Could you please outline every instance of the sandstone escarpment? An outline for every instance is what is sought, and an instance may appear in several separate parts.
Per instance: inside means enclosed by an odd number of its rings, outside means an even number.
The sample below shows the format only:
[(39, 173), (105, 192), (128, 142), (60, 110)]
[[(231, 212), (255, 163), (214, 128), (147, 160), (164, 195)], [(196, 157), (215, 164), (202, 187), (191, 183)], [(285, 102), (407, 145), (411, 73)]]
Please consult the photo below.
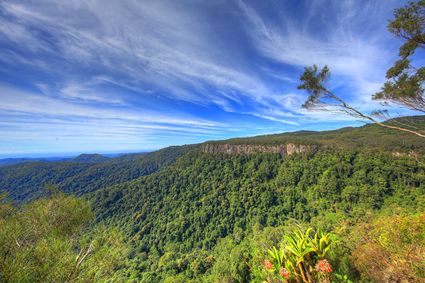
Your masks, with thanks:
[(295, 154), (306, 153), (313, 153), (317, 150), (317, 146), (311, 145), (299, 145), (291, 143), (279, 145), (264, 145), (242, 144), (219, 144), (207, 143), (202, 145), (201, 152), (215, 154), (221, 153), (230, 154), (243, 154), (266, 153), (271, 153), (280, 154), (283, 156)]
[(396, 157), (405, 157), (418, 158), (420, 156), (417, 152), (413, 151), (405, 152), (401, 152), (395, 151), (397, 152), (392, 152), (392, 155)]

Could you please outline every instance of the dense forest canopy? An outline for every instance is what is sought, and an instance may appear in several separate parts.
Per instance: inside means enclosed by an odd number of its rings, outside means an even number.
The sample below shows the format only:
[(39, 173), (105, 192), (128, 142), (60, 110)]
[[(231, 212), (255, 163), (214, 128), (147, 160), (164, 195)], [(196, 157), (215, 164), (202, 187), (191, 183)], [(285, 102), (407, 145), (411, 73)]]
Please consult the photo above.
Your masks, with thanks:
[[(291, 143), (300, 144), (336, 147), (345, 149), (352, 148), (357, 148), (363, 150), (373, 149), (394, 152), (398, 151), (406, 153), (411, 150), (421, 154), (425, 153), (425, 149), (423, 146), (423, 139), (417, 136), (391, 129), (385, 129), (373, 124), (368, 124), (364, 126), (355, 128), (350, 127), (337, 130), (327, 131), (300, 131), (296, 132), (271, 135), (267, 135), (245, 138), (237, 138), (219, 141), (212, 141), (207, 143), (224, 144), (254, 144), (275, 145)], [(392, 125), (415, 125), (416, 129), (425, 129), (425, 120), (424, 116), (410, 116), (408, 117), (402, 117), (388, 120), (385, 124)]]
[[(316, 151), (285, 156), (264, 152), (241, 154), (203, 153), (200, 145), (173, 147), (140, 156), (127, 156), (120, 159), (95, 163), (83, 162), (27, 163), (0, 167), (1, 185), (15, 202), (22, 203), (43, 195), (51, 195), (53, 191), (44, 189), (46, 185), (54, 185), (61, 191), (82, 196), (91, 206), (84, 224), (84, 230), (72, 237), (77, 243), (102, 227), (119, 227), (125, 244), (119, 244), (114, 254), (123, 258), (106, 273), (111, 278), (133, 282), (240, 282), (268, 280), (271, 273), (264, 270), (263, 260), (268, 257), (267, 250), (280, 245), (284, 235), (288, 235), (297, 227), (311, 227), (333, 233), (340, 238), (327, 256), (335, 275), (346, 276), (347, 280), (362, 281), (375, 280), (384, 273), (393, 278), (397, 272), (390, 272), (391, 263), (380, 263), (371, 270), (365, 267), (381, 259), (380, 255), (391, 253), (391, 260), (406, 262), (400, 268), (414, 280), (424, 275), (423, 265), (418, 257), (412, 257), (402, 252), (402, 248), (415, 249), (419, 255), (423, 254), (423, 240), (420, 236), (424, 218), (425, 190), (425, 177), (424, 140), (374, 125), (323, 132), (300, 132), (212, 142), (207, 144), (240, 144), (253, 145), (297, 143), (317, 145)], [(400, 229), (416, 228), (409, 235), (416, 238), (407, 243), (400, 243), (396, 249), (385, 241), (371, 247), (378, 234), (369, 233), (370, 229), (385, 233), (386, 217), (395, 221)], [(46, 205), (43, 199), (19, 208), (25, 211)], [(419, 126), (425, 128), (424, 116), (405, 118)], [(393, 240), (406, 230), (394, 230), (394, 234), (385, 235)], [(82, 265), (81, 276), (91, 276), (87, 265)], [(12, 216), (3, 213), (3, 221), (9, 225)], [(19, 217), (13, 222), (26, 225)], [(388, 123), (402, 123), (401, 118)], [(103, 231), (105, 236), (115, 231)], [(61, 240), (69, 234), (59, 235)], [(38, 255), (28, 254), (30, 258)]]
[(155, 152), (143, 154), (131, 154), (125, 155), (115, 158), (101, 158), (101, 163), (97, 157), (95, 162), (91, 156), (89, 161), (87, 156), (80, 156), (74, 159), (61, 162), (29, 162), (7, 166), (0, 167), (0, 190), (5, 190), (14, 201), (19, 202), (27, 201), (46, 194), (45, 188), (50, 185), (56, 186), (62, 191), (79, 195), (116, 184), (137, 178), (151, 173), (174, 162), (179, 157), (192, 148), (194, 146), (184, 146), (180, 147), (170, 147)]

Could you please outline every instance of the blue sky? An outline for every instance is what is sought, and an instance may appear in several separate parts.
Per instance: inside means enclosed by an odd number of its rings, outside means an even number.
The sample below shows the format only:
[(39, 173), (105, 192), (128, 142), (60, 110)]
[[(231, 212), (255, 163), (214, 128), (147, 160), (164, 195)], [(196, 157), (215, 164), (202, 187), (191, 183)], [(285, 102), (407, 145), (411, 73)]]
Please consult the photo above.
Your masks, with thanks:
[(226, 1), (123, 1), (32, 1), (2, 0), (0, 7), (0, 156), (20, 156), (90, 152), (125, 152), (149, 150), (171, 145), (201, 142), (207, 140), (309, 129), (314, 130), (331, 129), (362, 124), (350, 118), (324, 112), (308, 112), (300, 107), (308, 94), (296, 89), (303, 67), (313, 64), (328, 64), (332, 73), (331, 83), (334, 90), (353, 105), (367, 112), (380, 107), (369, 98), (383, 83), (386, 70), (396, 58), (400, 41), (386, 31), (387, 19), (391, 18), (394, 8), (404, 5), (405, 1), (379, 0), (317, 1)]

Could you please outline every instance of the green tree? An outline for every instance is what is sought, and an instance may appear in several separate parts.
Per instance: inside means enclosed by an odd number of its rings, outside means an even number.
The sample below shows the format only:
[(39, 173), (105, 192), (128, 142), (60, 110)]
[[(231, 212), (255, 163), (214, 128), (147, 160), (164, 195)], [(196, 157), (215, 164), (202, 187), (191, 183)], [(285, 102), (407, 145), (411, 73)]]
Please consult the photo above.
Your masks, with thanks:
[(351, 260), (354, 266), (359, 270), (366, 281), (383, 282), (422, 282), (425, 277), (425, 213), (419, 213), (411, 215), (388, 215), (376, 217), (371, 223), (358, 223), (348, 237), (351, 241), (350, 244), (354, 246), (351, 255)]
[(0, 282), (17, 282), (21, 283), (30, 282), (101, 282), (112, 276), (126, 257), (128, 252), (123, 240), (123, 236), (116, 230), (99, 226), (90, 232), (86, 229), (93, 217), (89, 203), (85, 200), (61, 194), (55, 194), (49, 198), (42, 198), (18, 208), (13, 206), (6, 202), (0, 203)]
[[(388, 70), (386, 75), (387, 81), (383, 86), (381, 91), (372, 96), (373, 99), (378, 100), (395, 102), (410, 109), (425, 112), (425, 102), (423, 84), (425, 80), (425, 67), (421, 66), (417, 67), (413, 66), (411, 59), (416, 50), (424, 48), (425, 40), (424, 27), (425, 29), (425, 0), (421, 0), (417, 2), (410, 2), (407, 6), (395, 10), (394, 14), (395, 18), (389, 22), (388, 30), (396, 36), (405, 40), (405, 43), (400, 47), (399, 54), (400, 59)], [(316, 65), (310, 67), (306, 67), (300, 78), (301, 83), (297, 88), (305, 90), (310, 94), (303, 107), (307, 109), (332, 111), (349, 115), (358, 119), (377, 124), (381, 126), (407, 132), (421, 137), (425, 137), (424, 133), (417, 130), (411, 126), (383, 123), (376, 118), (376, 116), (386, 116), (386, 111), (377, 111), (371, 115), (366, 114), (353, 107), (334, 93), (330, 91), (326, 84), (330, 76), (330, 69), (325, 65), (320, 71)]]
[(425, 1), (421, 0), (416, 2), (411, 2), (406, 6), (395, 10), (394, 15), (394, 19), (389, 22), (388, 30), (397, 37), (405, 40), (399, 49), (399, 58), (387, 72), (386, 76), (387, 81), (382, 88), (382, 90), (373, 96), (374, 99), (394, 102), (418, 111), (425, 112), (425, 101), (423, 84), (425, 81), (425, 66), (415, 67), (412, 61), (412, 57), (418, 49), (420, 50), (425, 47)]

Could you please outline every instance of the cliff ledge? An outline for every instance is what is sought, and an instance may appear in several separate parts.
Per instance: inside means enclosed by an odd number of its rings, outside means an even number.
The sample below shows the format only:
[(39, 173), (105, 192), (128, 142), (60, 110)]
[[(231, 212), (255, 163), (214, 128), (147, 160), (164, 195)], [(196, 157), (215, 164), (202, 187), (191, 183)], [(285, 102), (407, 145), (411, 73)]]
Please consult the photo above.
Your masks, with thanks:
[(231, 154), (243, 154), (266, 153), (273, 153), (280, 154), (283, 156), (302, 153), (313, 153), (317, 150), (317, 146), (311, 145), (298, 145), (291, 143), (279, 145), (262, 145), (240, 144), (217, 144), (207, 143), (202, 145), (201, 150), (205, 153), (216, 154), (220, 153)]

